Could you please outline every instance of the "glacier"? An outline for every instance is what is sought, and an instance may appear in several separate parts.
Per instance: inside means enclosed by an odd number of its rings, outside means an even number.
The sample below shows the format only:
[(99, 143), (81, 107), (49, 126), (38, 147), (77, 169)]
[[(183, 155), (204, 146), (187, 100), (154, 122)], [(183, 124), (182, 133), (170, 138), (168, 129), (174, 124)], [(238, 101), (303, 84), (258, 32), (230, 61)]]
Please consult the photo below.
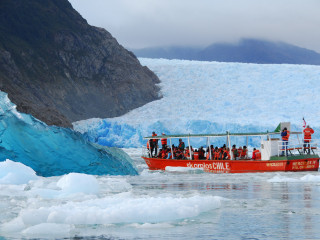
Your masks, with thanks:
[(90, 174), (95, 175), (136, 175), (137, 171), (133, 165), (131, 159), (122, 149), (100, 146), (94, 143), (88, 142), (81, 133), (74, 131), (70, 129), (53, 126), (49, 126), (29, 115), (18, 112), (15, 105), (9, 99), (6, 93), (0, 91), (0, 161), (4, 161), (8, 159), (18, 162), (30, 167), (40, 176), (48, 177), (49, 176), (56, 176), (66, 174), (73, 172)]
[[(145, 145), (144, 136), (150, 136), (153, 130), (159, 135), (164, 134), (195, 134), (235, 132), (253, 132), (274, 131), (280, 122), (291, 122), (292, 131), (302, 131), (302, 117), (315, 131), (314, 138), (320, 138), (320, 121), (319, 117), (320, 111), (320, 94), (319, 96), (320, 86), (318, 82), (320, 77), (320, 67), (307, 65), (271, 64), (253, 64), (213, 62), (139, 58), (141, 64), (146, 66), (156, 73), (160, 80), (162, 98), (135, 109), (120, 117), (103, 119), (90, 119), (73, 123), (74, 129), (84, 134), (89, 141), (106, 146), (125, 147), (140, 147)], [(245, 145), (246, 139), (233, 139), (236, 146)], [(252, 147), (259, 143), (259, 139), (252, 138), (249, 143)], [(199, 144), (205, 145), (205, 140), (192, 140), (195, 146)], [(177, 144), (177, 140), (173, 140), (172, 144)]]

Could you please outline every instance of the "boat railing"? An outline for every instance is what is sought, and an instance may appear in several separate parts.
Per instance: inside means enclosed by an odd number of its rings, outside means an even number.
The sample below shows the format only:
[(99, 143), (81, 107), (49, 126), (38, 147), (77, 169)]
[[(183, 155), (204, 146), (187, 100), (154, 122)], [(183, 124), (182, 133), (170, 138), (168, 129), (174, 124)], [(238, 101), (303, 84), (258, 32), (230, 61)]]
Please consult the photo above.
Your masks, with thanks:
[(144, 145), (142, 148), (142, 156), (145, 157), (150, 157), (150, 150)]
[(319, 150), (318, 146), (320, 142), (320, 139), (313, 139), (308, 142), (301, 142), (292, 140), (286, 141), (278, 141), (278, 156), (287, 155), (310, 155), (319, 154)]

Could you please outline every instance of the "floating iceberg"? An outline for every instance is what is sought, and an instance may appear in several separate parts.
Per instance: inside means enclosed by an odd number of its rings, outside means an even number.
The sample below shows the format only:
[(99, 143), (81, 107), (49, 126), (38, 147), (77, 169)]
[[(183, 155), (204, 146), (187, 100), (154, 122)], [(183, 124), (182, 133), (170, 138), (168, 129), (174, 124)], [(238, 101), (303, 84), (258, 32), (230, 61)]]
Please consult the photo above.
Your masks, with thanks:
[(87, 141), (81, 134), (70, 129), (62, 128), (54, 126), (48, 126), (44, 123), (34, 118), (30, 115), (19, 113), (16, 109), (15, 105), (9, 101), (6, 93), (0, 91), (0, 162), (9, 159), (21, 163), (32, 168), (38, 175), (45, 176), (53, 176), (66, 174), (72, 172), (100, 175), (108, 174), (113, 175), (134, 175), (138, 173), (133, 166), (130, 157), (120, 149), (104, 147)]

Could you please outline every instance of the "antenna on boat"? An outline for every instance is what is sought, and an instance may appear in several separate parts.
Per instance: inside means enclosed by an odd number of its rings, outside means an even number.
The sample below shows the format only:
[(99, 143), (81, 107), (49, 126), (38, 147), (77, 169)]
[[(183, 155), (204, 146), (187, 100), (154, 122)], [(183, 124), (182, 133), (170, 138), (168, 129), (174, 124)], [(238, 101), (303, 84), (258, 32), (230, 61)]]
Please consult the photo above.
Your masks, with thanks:
[(171, 153), (171, 158), (174, 159), (173, 151), (172, 147), (171, 136), (169, 139), (170, 143)]
[(209, 135), (207, 138), (207, 142), (209, 150), (209, 159), (212, 159), (211, 148), (210, 142), (210, 138)]

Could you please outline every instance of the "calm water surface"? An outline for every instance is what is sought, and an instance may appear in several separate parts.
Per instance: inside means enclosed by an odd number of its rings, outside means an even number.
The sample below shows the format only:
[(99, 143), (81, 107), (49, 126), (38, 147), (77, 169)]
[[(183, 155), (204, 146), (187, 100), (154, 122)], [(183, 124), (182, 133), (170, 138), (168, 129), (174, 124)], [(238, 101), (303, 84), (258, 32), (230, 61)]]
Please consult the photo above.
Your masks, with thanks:
[[(40, 186), (43, 192), (52, 192), (52, 188), (59, 178), (46, 178), (21, 190), (17, 187), (2, 187), (2, 191), (7, 192), (0, 194), (0, 207), (2, 212), (0, 216), (0, 223), (5, 224), (21, 214), (24, 210), (38, 212), (34, 209), (56, 207), (59, 221), (65, 224), (65, 219), (59, 219), (60, 209), (64, 209), (65, 204), (78, 207), (80, 222), (86, 222), (86, 215), (81, 215), (83, 211), (101, 204), (100, 209), (104, 210), (104, 205), (114, 201), (123, 201), (117, 207), (113, 202), (110, 208), (110, 214), (114, 214), (115, 218), (129, 220), (125, 222), (112, 222), (108, 218), (104, 224), (80, 224), (72, 223), (72, 230), (68, 239), (320, 239), (320, 172), (284, 173), (216, 174), (204, 173), (200, 171), (176, 172), (148, 171), (146, 163), (140, 158), (140, 150), (126, 149), (140, 172), (140, 176), (101, 176), (97, 177), (102, 190), (98, 195), (85, 195), (86, 204), (84, 209), (80, 209), (81, 198), (65, 199), (57, 198), (44, 198), (27, 195), (28, 192), (37, 193), (36, 188)], [(31, 239), (28, 235), (9, 235), (3, 232), (4, 239)], [(47, 239), (56, 239), (61, 237), (52, 236)], [(155, 202), (158, 203), (150, 208), (147, 207)], [(33, 239), (45, 239), (42, 237), (35, 237)], [(93, 215), (100, 214), (96, 210)], [(125, 208), (125, 213), (120, 209)], [(33, 203), (34, 207), (30, 208)]]
[(160, 229), (136, 229), (133, 236), (122, 236), (127, 238), (196, 239), (320, 239), (320, 183), (319, 172), (279, 173), (220, 174), (216, 174), (193, 172), (184, 173), (178, 172), (149, 172), (144, 176), (146, 166), (143, 161), (139, 158), (139, 154), (129, 153), (135, 161), (140, 171), (144, 171), (141, 176), (129, 178), (129, 182), (133, 185), (133, 191), (137, 194), (157, 195), (167, 193), (185, 196), (198, 194), (223, 197), (221, 207), (192, 218), (178, 221), (172, 227)]

